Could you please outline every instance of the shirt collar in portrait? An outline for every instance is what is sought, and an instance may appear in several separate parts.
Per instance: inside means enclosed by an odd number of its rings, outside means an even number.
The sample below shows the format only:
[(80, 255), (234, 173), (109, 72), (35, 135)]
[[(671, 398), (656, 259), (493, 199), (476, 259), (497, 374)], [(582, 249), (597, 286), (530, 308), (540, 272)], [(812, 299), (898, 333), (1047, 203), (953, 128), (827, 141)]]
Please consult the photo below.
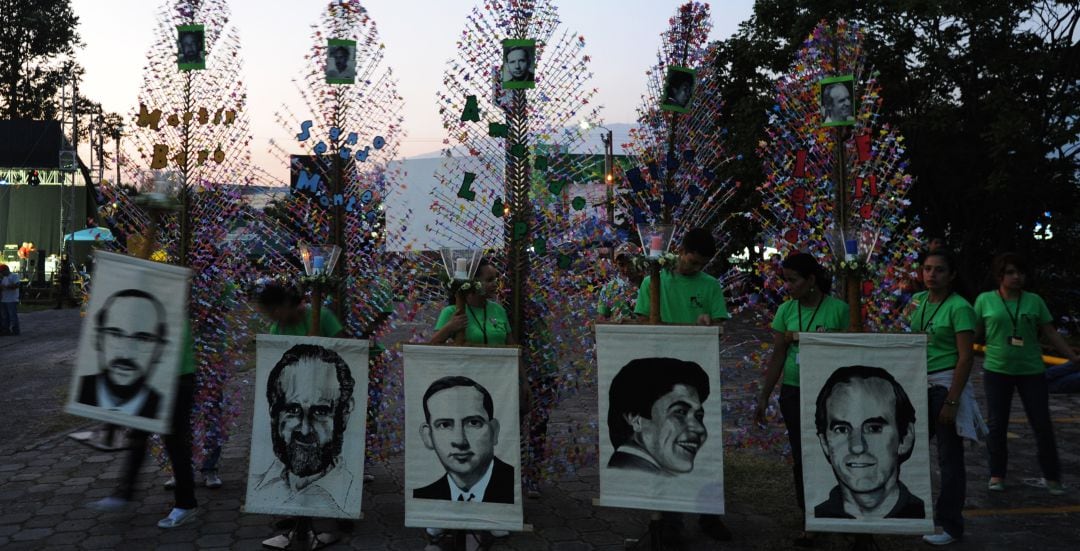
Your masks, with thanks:
[(459, 501), (459, 496), (461, 501), (469, 501), (482, 502), (484, 498), (484, 494), (492, 476), (494, 464), (494, 459), (489, 464), (484, 476), (468, 490), (462, 490), (455, 484), (452, 477), (448, 474), (446, 478), (450, 488), (450, 496), (452, 501)]
[(339, 464), (332, 468), (324, 475), (307, 484), (302, 488), (298, 488), (295, 483), (297, 477), (291, 477), (287, 468), (279, 459), (275, 459), (274, 463), (270, 466), (255, 490), (261, 493), (265, 492), (262, 497), (272, 501), (274, 500), (286, 503), (305, 494), (324, 494), (330, 497), (337, 507), (344, 511), (353, 480), (353, 476), (344, 465)]
[(105, 375), (103, 374), (96, 378), (96, 387), (97, 403), (103, 408), (112, 411), (122, 412), (129, 415), (138, 415), (150, 395), (148, 386), (144, 384), (140, 390), (130, 399), (125, 402), (117, 402), (112, 394), (108, 389), (106, 385)]
[(615, 451), (618, 453), (623, 453), (641, 458), (651, 464), (660, 472), (666, 472), (662, 468), (648, 452), (638, 446), (631, 444), (625, 444), (618, 447)]

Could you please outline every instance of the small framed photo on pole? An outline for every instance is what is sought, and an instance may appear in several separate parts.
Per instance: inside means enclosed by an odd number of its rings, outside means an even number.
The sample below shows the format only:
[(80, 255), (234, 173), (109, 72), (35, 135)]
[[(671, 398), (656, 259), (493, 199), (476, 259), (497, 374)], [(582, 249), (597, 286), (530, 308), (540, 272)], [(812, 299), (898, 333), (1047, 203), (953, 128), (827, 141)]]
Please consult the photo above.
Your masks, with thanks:
[(191, 25), (177, 25), (177, 44), (178, 50), (177, 64), (179, 71), (201, 70), (205, 69), (206, 58), (205, 45), (205, 30), (203, 25), (199, 24)]
[(826, 127), (851, 126), (855, 125), (854, 79), (853, 75), (843, 75), (839, 76), (826, 78), (819, 81), (820, 87), (820, 110), (822, 118), (822, 125)]
[(535, 88), (536, 46), (535, 40), (507, 39), (502, 41), (503, 53), (503, 62), (501, 74), (503, 89), (530, 89)]
[(327, 84), (354, 84), (356, 72), (356, 41), (345, 39), (328, 39), (326, 50), (327, 54), (325, 75)]
[(663, 91), (663, 98), (660, 106), (661, 110), (682, 113), (689, 113), (689, 106), (696, 83), (696, 71), (685, 67), (672, 66), (668, 68)]

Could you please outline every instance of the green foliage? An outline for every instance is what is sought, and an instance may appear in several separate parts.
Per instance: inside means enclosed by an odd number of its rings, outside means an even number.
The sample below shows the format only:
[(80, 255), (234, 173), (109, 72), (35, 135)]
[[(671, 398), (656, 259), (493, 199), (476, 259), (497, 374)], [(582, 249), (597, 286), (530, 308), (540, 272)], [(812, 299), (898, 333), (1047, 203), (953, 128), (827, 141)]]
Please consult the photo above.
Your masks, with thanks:
[(72, 60), (75, 46), (80, 45), (77, 30), (78, 19), (75, 15), (68, 0), (0, 0), (0, 114), (9, 119), (22, 118), (47, 120), (56, 119), (59, 109), (57, 94), (67, 72), (80, 72)]
[[(905, 135), (915, 183), (911, 191), (912, 209), (930, 235), (946, 235), (948, 243), (959, 252), (963, 277), (973, 286), (981, 288), (991, 254), (1014, 249), (1030, 255), (1033, 265), (1053, 274), (1074, 273), (1080, 268), (1076, 255), (1065, 255), (1069, 236), (1076, 235), (1080, 219), (1077, 184), (1080, 153), (1080, 47), (1077, 40), (1080, 5), (1077, 1), (1023, 0), (953, 0), (935, 3), (922, 0), (869, 0), (864, 2), (775, 0), (757, 0), (752, 18), (741, 25), (736, 34), (720, 44), (720, 63), (726, 84), (724, 121), (732, 150), (744, 158), (734, 164), (736, 180), (762, 182), (761, 166), (752, 154), (773, 104), (772, 81), (794, 61), (796, 51), (818, 20), (843, 18), (864, 26), (868, 60), (878, 71), (885, 103), (880, 115)], [(1048, 221), (1048, 212), (1054, 239), (1036, 239), (1035, 226)], [(1053, 297), (1056, 290), (1038, 289)]]

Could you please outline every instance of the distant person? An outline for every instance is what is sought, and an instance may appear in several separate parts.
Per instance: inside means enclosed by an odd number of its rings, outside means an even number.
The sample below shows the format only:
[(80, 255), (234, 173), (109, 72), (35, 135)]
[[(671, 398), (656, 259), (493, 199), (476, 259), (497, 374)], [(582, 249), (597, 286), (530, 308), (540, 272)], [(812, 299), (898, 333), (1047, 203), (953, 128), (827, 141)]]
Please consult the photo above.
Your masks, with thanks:
[(705, 411), (703, 404), (710, 395), (709, 376), (697, 363), (671, 358), (638, 358), (627, 363), (612, 380), (609, 395), (607, 422), (614, 451), (606, 463), (608, 468), (643, 472), (669, 477), (692, 472), (696, 456), (709, 437), (704, 421)]
[(614, 257), (617, 271), (615, 275), (601, 287), (597, 304), (597, 313), (601, 320), (621, 321), (634, 319), (634, 300), (644, 276), (633, 264), (633, 256), (640, 254), (640, 250), (636, 245), (629, 243), (620, 244), (615, 250)]
[(1049, 408), (1049, 390), (1039, 337), (1043, 336), (1060, 353), (1072, 362), (1080, 361), (1080, 356), (1071, 349), (1054, 327), (1052, 315), (1040, 295), (1023, 290), (1029, 270), (1027, 262), (1015, 253), (1007, 252), (996, 256), (992, 263), (991, 272), (997, 283), (997, 289), (979, 294), (974, 306), (978, 322), (976, 341), (985, 339), (984, 379), (989, 430), (988, 445), (990, 473), (988, 490), (1004, 493), (1008, 459), (1007, 438), (1011, 414), (1012, 395), (1015, 390), (1019, 395), (1034, 435), (1038, 459), (1049, 493), (1062, 496), (1066, 492), (1061, 481), (1061, 468)]
[(0, 264), (0, 336), (13, 336), (21, 334), (18, 315), (18, 304), (20, 300), (20, 292), (21, 278), (18, 273), (13, 273), (6, 264)]
[(425, 392), (422, 400), (425, 422), (420, 428), (420, 435), (425, 448), (434, 451), (446, 474), (430, 484), (413, 490), (413, 498), (455, 501), (468, 501), (512, 504), (514, 500), (514, 487), (518, 480), (513, 467), (493, 455), (499, 440), (500, 424), (494, 415), (494, 404), (491, 394), (480, 384), (469, 378), (461, 376), (449, 376), (434, 381)]
[(852, 92), (850, 88), (850, 81), (827, 84), (822, 87), (822, 104), (824, 119), (824, 123), (834, 123), (854, 120), (852, 97)]
[[(269, 332), (274, 335), (306, 336), (310, 334), (312, 313), (311, 307), (305, 303), (303, 294), (293, 286), (273, 281), (261, 281), (256, 288), (256, 309), (271, 321)], [(340, 322), (330, 309), (324, 307), (320, 309), (319, 336), (328, 337), (337, 337), (343, 328)]]
[(915, 442), (915, 410), (906, 392), (888, 371), (879, 367), (849, 366), (840, 368), (833, 372), (817, 396), (815, 412), (816, 431), (822, 450), (830, 464), (837, 481), (827, 500), (814, 507), (815, 518), (864, 519), (925, 519), (925, 502), (912, 494), (899, 478), (901, 464), (910, 458)]

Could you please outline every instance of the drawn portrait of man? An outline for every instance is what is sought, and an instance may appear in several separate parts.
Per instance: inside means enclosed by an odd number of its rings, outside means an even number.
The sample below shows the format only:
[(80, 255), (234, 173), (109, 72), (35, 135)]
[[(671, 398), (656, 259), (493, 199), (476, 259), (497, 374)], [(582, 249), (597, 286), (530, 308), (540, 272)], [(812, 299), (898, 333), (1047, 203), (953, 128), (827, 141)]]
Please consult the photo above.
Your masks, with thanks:
[(661, 103), (661, 110), (681, 112), (688, 112), (690, 102), (695, 84), (696, 75), (693, 70), (679, 67), (669, 67), (663, 91), (663, 99)]
[(834, 371), (821, 388), (816, 400), (815, 419), (817, 436), (823, 452), (831, 467), (837, 483), (830, 492), (827, 500), (815, 506), (814, 515), (818, 518), (859, 519), (921, 519), (925, 517), (924, 501), (913, 495), (899, 478), (901, 465), (911, 457), (915, 442), (915, 410), (905, 390), (888, 371), (882, 368), (856, 365), (839, 368)]
[(355, 77), (356, 70), (355, 61), (355, 46), (349, 41), (333, 41), (327, 48), (327, 59), (325, 75), (327, 79), (333, 79), (337, 81), (346, 81), (351, 82)]
[(178, 63), (186, 65), (189, 64), (202, 64), (205, 60), (204, 42), (205, 36), (205, 31), (201, 28), (182, 28), (178, 30)]
[(267, 375), (266, 396), (269, 411), (271, 438), (275, 459), (256, 484), (256, 491), (261, 501), (278, 505), (344, 511), (355, 476), (344, 465), (342, 450), (347, 424), (354, 405), (353, 393), (355, 382), (348, 365), (335, 350), (311, 344), (297, 344), (288, 349)]
[(840, 126), (854, 124), (854, 94), (852, 77), (836, 77), (823, 80), (821, 84), (821, 112), (825, 126)]
[(155, 296), (138, 289), (126, 289), (115, 292), (108, 297), (93, 318), (94, 327), (93, 346), (97, 356), (98, 373), (80, 377), (76, 402), (130, 415), (154, 419), (158, 418), (161, 409), (162, 395), (149, 385), (149, 381), (161, 358), (168, 332), (166, 311), (163, 305)]
[(708, 432), (704, 423), (705, 411), (703, 405), (710, 395), (709, 376), (697, 363), (671, 358), (658, 357), (632, 359), (612, 379), (609, 394), (607, 421), (609, 434), (614, 450), (606, 464), (608, 468), (632, 470), (670, 477), (692, 472), (697, 454), (708, 438)]
[(535, 42), (530, 40), (508, 40), (503, 42), (503, 52), (502, 81), (504, 89), (520, 89), (533, 88), (535, 84)]
[(494, 416), (494, 403), (488, 390), (472, 379), (462, 376), (447, 376), (436, 380), (429, 385), (423, 396), (424, 421), (419, 430), (424, 447), (435, 452), (446, 474), (429, 484), (413, 490), (413, 498), (424, 499), (512, 504), (514, 500), (514, 488), (517, 480), (514, 467), (494, 455), (495, 447), (498, 443), (500, 424)]

